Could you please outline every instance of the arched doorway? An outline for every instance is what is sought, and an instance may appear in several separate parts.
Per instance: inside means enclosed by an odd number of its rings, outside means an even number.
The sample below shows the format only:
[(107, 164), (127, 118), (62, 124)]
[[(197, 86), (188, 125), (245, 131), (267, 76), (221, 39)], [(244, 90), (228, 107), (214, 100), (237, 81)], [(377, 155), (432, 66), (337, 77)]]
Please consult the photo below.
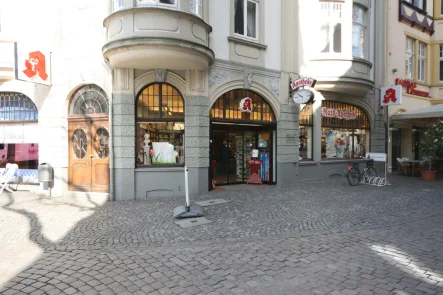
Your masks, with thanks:
[(274, 168), (275, 148), (275, 139), (276, 121), (275, 116), (269, 103), (263, 98), (253, 91), (241, 89), (236, 89), (225, 93), (218, 98), (210, 110), (211, 127), (210, 154), (211, 160), (210, 179), (214, 181), (218, 185), (245, 183), (251, 175), (251, 170), (248, 164), (254, 153), (254, 157), (262, 160), (258, 174), (263, 183), (271, 183), (275, 182), (273, 175)]
[(88, 85), (82, 87), (75, 92), (71, 100), (69, 109), (68, 126), (69, 170), (69, 190), (73, 191), (94, 192), (109, 192), (109, 140), (108, 99), (104, 91), (99, 87), (95, 85)]

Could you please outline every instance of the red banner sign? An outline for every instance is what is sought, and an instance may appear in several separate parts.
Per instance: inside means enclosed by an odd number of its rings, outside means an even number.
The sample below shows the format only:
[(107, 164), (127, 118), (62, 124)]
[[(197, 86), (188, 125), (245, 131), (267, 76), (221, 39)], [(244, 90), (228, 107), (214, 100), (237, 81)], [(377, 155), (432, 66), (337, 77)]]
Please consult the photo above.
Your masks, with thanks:
[(355, 111), (349, 110), (343, 110), (331, 108), (322, 107), (322, 116), (325, 117), (342, 119), (347, 120), (352, 120), (356, 119), (357, 115), (356, 115)]
[(417, 84), (413, 81), (402, 79), (397, 78), (395, 81), (395, 82), (396, 85), (400, 85), (407, 86), (407, 93), (409, 94), (413, 94), (418, 96), (429, 97), (429, 92), (422, 91), (415, 89), (417, 85), (415, 85)]

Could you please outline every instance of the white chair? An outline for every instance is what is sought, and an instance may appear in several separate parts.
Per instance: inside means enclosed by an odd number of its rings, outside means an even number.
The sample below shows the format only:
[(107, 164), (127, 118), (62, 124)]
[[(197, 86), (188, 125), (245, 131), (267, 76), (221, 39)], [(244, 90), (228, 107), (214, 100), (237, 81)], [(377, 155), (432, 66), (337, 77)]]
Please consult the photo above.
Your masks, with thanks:
[(397, 172), (399, 173), (404, 171), (404, 166), (403, 159), (399, 158), (397, 158), (398, 165), (398, 169)]
[(5, 165), (7, 166), (3, 172), (0, 177), (0, 194), (5, 190), (9, 192), (13, 193), (13, 191), (9, 186), (10, 183), (19, 180), (19, 169), (17, 164), (13, 164), (9, 163)]

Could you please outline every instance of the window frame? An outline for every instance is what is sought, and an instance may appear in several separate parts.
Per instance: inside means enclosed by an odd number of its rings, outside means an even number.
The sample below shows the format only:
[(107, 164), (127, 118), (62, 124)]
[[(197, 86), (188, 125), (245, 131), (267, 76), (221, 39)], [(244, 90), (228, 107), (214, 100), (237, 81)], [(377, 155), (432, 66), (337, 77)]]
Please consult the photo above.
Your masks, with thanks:
[[(39, 114), (38, 108), (35, 104), (29, 97), (22, 93), (16, 92), (0, 92), (0, 120), (1, 124), (12, 122), (38, 122)], [(24, 119), (19, 118), (24, 114)], [(17, 102), (19, 102), (19, 106), (15, 106)], [(20, 110), (21, 107), (24, 110)]]
[[(148, 168), (163, 167), (161, 168), (170, 167), (182, 167), (186, 164), (185, 149), (185, 100), (183, 95), (178, 88), (173, 85), (169, 83), (163, 82), (155, 82), (146, 85), (140, 89), (136, 96), (134, 112), (135, 118), (135, 132), (136, 136), (135, 145), (135, 164), (136, 168)], [(140, 129), (139, 125), (145, 123), (183, 123), (182, 136), (182, 145), (177, 147), (183, 151), (183, 163), (169, 164), (158, 164), (152, 165), (152, 163), (148, 165), (146, 164), (138, 164), (137, 160), (139, 159), (139, 151), (140, 147), (138, 146), (140, 143), (138, 138)], [(158, 103), (159, 109), (159, 117), (137, 117), (138, 107), (138, 102), (143, 93), (143, 91), (153, 85), (159, 85)], [(162, 107), (163, 87), (164, 84), (176, 90), (182, 100), (183, 108), (183, 117), (163, 117), (163, 113), (160, 108)], [(153, 142), (151, 137), (151, 139), (151, 145)]]
[[(203, 18), (203, 0), (190, 0), (190, 8), (191, 12), (200, 17)], [(196, 9), (197, 7), (197, 11)]]
[(123, 0), (113, 0), (112, 3), (112, 11), (115, 12), (123, 8)]
[[(233, 0), (233, 11), (234, 9), (233, 18), (233, 36), (243, 39), (255, 42), (259, 42), (260, 32), (260, 1), (258, 0)], [(247, 36), (247, 19), (248, 21), (247, 14), (247, 6), (248, 2), (254, 3), (256, 6), (256, 17), (255, 21), (256, 29), (256, 37), (251, 37)], [(244, 34), (240, 34), (235, 32), (236, 30), (235, 22), (236, 8), (235, 1), (242, 1), (244, 6), (243, 9), (243, 29), (245, 33)]]
[[(426, 10), (426, 0), (403, 0), (406, 2), (418, 9), (424, 11)], [(422, 4), (420, 8), (417, 4), (418, 1), (423, 1), (421, 2)]]
[(160, 3), (159, 0), (138, 0), (136, 6), (155, 6), (169, 8), (173, 8), (178, 9), (179, 7), (179, 0), (172, 0), (175, 2), (174, 4)]
[(418, 62), (418, 67), (417, 80), (421, 82), (425, 82), (426, 80), (426, 52), (427, 48), (426, 43), (418, 41), (418, 59), (417, 57)]
[[(367, 27), (368, 27), (367, 22), (367, 13), (368, 9), (364, 6), (359, 4), (354, 3), (353, 6), (353, 25), (352, 34), (354, 35), (354, 27), (357, 26), (363, 31), (363, 44), (359, 44), (358, 49), (362, 52), (362, 56), (360, 55), (354, 55), (354, 37), (353, 35), (352, 38), (352, 55), (353, 57), (362, 58), (367, 58), (368, 52)], [(362, 23), (354, 21), (354, 9), (357, 8), (361, 10), (362, 14)]]
[[(408, 36), (406, 38), (406, 47), (405, 54), (407, 55), (405, 67), (405, 75), (407, 79), (414, 80), (415, 78), (415, 39), (412, 38)], [(408, 42), (410, 41), (412, 45), (413, 46), (409, 46)]]
[[(320, 18), (324, 17), (325, 21), (321, 23), (321, 27), (327, 24), (328, 28), (328, 35), (326, 41), (329, 42), (329, 51), (324, 51), (324, 49), (320, 48), (320, 54), (325, 55), (338, 55), (343, 54), (343, 38), (344, 24), (345, 20), (343, 16), (344, 12), (344, 7), (345, 3), (342, 1), (320, 1)], [(334, 31), (333, 28), (339, 23), (341, 28), (340, 31), (340, 50), (336, 52), (335, 49)], [(340, 6), (339, 13), (340, 17), (333, 16), (334, 9), (334, 5)], [(322, 30), (320, 30), (320, 35), (323, 36)], [(327, 9), (325, 9), (321, 6), (327, 6)], [(326, 14), (326, 16), (323, 15)]]

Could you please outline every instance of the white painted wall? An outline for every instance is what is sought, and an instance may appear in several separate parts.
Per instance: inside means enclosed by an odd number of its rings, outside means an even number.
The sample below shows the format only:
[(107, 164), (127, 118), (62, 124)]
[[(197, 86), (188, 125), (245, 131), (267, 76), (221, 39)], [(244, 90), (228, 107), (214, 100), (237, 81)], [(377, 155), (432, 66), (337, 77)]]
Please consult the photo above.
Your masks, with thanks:
[(277, 70), (281, 70), (281, 41), (282, 37), (281, 26), (281, 0), (274, 0), (270, 1), (264, 1), (264, 13), (265, 11), (264, 20), (265, 24), (263, 26), (265, 30), (264, 35), (264, 45), (268, 46), (265, 52), (265, 68)]
[(215, 58), (218, 59), (229, 60), (229, 43), (227, 38), (230, 34), (230, 13), (231, 9), (229, 0), (209, 0), (209, 23), (212, 27), (213, 31), (210, 35), (209, 41), (210, 47), (215, 53)]

